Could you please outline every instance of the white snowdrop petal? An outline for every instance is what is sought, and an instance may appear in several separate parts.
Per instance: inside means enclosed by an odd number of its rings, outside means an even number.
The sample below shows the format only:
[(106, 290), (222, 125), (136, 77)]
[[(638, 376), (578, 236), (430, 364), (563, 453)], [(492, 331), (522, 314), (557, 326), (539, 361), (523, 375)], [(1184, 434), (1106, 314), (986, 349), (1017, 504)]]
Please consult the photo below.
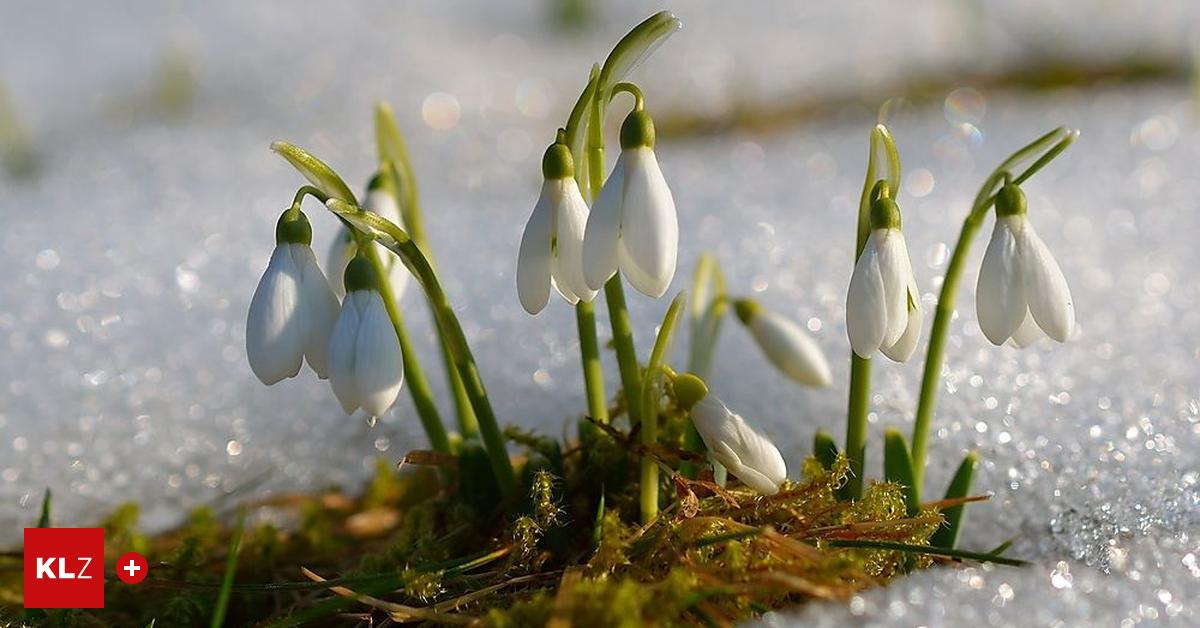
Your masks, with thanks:
[[(398, 300), (402, 297), (408, 286), (411, 275), (405, 266), (395, 254), (381, 244), (377, 243), (375, 245), (378, 256), (388, 271), (389, 282), (392, 288), (394, 298)], [(405, 228), (400, 208), (393, 194), (382, 188), (377, 188), (368, 192), (365, 203), (364, 208), (390, 221), (400, 227)], [(341, 277), (338, 275), (336, 283), (341, 284)]]
[(322, 379), (327, 378), (327, 353), (330, 334), (338, 313), (339, 303), (317, 261), (315, 255), (309, 246), (300, 244), (291, 244), (289, 248), (301, 276), (301, 302), (305, 312), (305, 358), (311, 368)]
[(361, 314), (356, 341), (354, 372), (361, 406), (368, 415), (376, 417), (385, 413), (395, 401), (402, 386), (404, 373), (401, 352), (395, 330), (387, 314), (384, 303), (377, 291), (362, 291), (368, 296)]
[(1010, 339), (1009, 343), (1016, 348), (1024, 348), (1030, 345), (1044, 335), (1041, 329), (1039, 328), (1030, 314), (1026, 313), (1023, 321)]
[(905, 241), (901, 232), (894, 229), (880, 229), (874, 231), (878, 253), (878, 264), (882, 278), (884, 293), (884, 305), (887, 322), (881, 345), (894, 345), (907, 328), (908, 281), (913, 275)]
[(341, 309), (330, 336), (328, 355), (328, 375), (332, 390), (347, 415), (353, 414), (361, 405), (355, 374), (357, 339), (361, 317), (360, 310), (363, 294), (368, 291), (356, 291), (347, 295), (343, 301)]
[(998, 218), (982, 262), (976, 288), (976, 314), (981, 329), (989, 341), (998, 346), (1008, 340), (1021, 324), (1027, 310), (1021, 277), (1017, 269), (1018, 257), (1016, 236), (1013, 232), (1011, 218)]
[(300, 304), (302, 278), (286, 245), (276, 247), (252, 298), (247, 316), (246, 337), (247, 358), (253, 372), (267, 386), (286, 378), (293, 377), (299, 372), (303, 360), (307, 327), (304, 309)]
[(325, 270), (328, 281), (338, 299), (344, 296), (344, 273), (347, 265), (354, 255), (356, 249), (352, 241), (352, 237), (347, 227), (342, 225), (330, 245), (326, 258)]
[(718, 398), (710, 394), (696, 403), (691, 412), (693, 422), (712, 457), (723, 465), (746, 485), (764, 494), (773, 495), (786, 477), (786, 466), (777, 448), (766, 438), (757, 432), (739, 415), (730, 411)]
[(920, 305), (920, 297), (914, 279), (910, 278), (909, 292), (911, 300), (914, 306), (908, 313), (905, 331), (897, 341), (891, 345), (881, 345), (881, 352), (890, 359), (897, 362), (906, 362), (914, 352), (920, 337), (924, 318), (922, 309)]
[(831, 371), (825, 356), (820, 347), (807, 333), (792, 321), (771, 311), (761, 309), (750, 322), (749, 329), (756, 342), (772, 364), (794, 381), (805, 385), (821, 387), (829, 385), (832, 380)]
[(560, 290), (566, 289), (564, 294), (569, 293), (577, 300), (592, 301), (598, 292), (591, 289), (584, 278), (583, 267), (583, 241), (588, 218), (588, 208), (574, 179), (568, 178), (556, 183), (562, 187), (557, 212), (553, 275)]
[(1026, 222), (1025, 226), (1017, 235), (1018, 263), (1025, 296), (1030, 313), (1037, 324), (1048, 336), (1057, 341), (1064, 342), (1068, 339), (1073, 329), (1075, 320), (1072, 298), (1065, 278), (1057, 262), (1030, 224)]
[(624, 255), (620, 260), (621, 269), (629, 279), (634, 288), (651, 297), (660, 297), (667, 291), (676, 270), (679, 237), (677, 213), (671, 192), (662, 174), (653, 150), (644, 147), (624, 151), (622, 157), (627, 160), (625, 168), (625, 189), (622, 204), (620, 237)]
[(526, 311), (531, 314), (537, 314), (546, 306), (549, 297), (552, 262), (551, 240), (553, 235), (554, 221), (551, 200), (547, 195), (547, 191), (544, 186), (542, 193), (526, 225), (519, 250), (517, 268), (517, 284), (519, 300)]
[(878, 259), (874, 234), (868, 238), (867, 244), (855, 265), (848, 291), (846, 307), (847, 332), (853, 350), (860, 358), (869, 358), (882, 345), (887, 325), (884, 287)]
[(582, 253), (584, 279), (590, 289), (598, 291), (618, 269), (618, 245), (621, 233), (622, 205), (625, 177), (624, 172), (625, 156), (622, 154), (601, 190), (600, 194), (593, 206), (587, 220)]

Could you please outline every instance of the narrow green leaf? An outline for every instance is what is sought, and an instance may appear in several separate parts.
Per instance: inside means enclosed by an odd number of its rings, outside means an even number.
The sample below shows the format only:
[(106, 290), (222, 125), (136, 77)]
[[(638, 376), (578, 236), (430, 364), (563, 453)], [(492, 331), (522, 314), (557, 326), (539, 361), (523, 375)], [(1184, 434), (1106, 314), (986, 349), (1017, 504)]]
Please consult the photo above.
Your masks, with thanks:
[(648, 57), (671, 35), (682, 27), (682, 22), (673, 14), (667, 11), (662, 11), (651, 16), (636, 26), (617, 43), (606, 59), (600, 74), (600, 87), (603, 93), (622, 80)]
[(390, 106), (387, 102), (381, 101), (375, 105), (375, 124), (377, 151), (381, 163), (390, 162), (399, 164), (408, 162), (407, 146)]
[(642, 416), (644, 420), (652, 414), (656, 417), (658, 409), (659, 395), (661, 388), (661, 368), (666, 362), (667, 356), (686, 301), (686, 293), (681, 292), (673, 300), (665, 314), (646, 369), (642, 386)]
[(903, 435), (897, 429), (888, 429), (885, 433), (884, 472), (885, 479), (890, 482), (894, 482), (904, 486), (908, 516), (915, 516), (919, 510), (919, 498), (915, 483), (912, 462), (908, 445)]
[(603, 523), (605, 512), (605, 502), (604, 487), (602, 484), (596, 513), (593, 524), (592, 538), (594, 546), (598, 546), (602, 540), (603, 532)]
[(313, 185), (319, 189), (329, 197), (339, 199), (348, 203), (357, 205), (356, 198), (344, 181), (333, 169), (324, 162), (307, 152), (289, 143), (281, 141), (271, 143), (271, 149), (285, 159), (305, 177)]
[(832, 469), (839, 453), (837, 444), (832, 435), (827, 430), (818, 430), (814, 436), (814, 444), (813, 451), (814, 455), (826, 470)]
[(988, 552), (987, 551), (988, 555), (993, 556), (1002, 556), (1012, 545), (1015, 539), (1014, 538), (1010, 538)]
[(39, 528), (51, 528), (51, 517), (52, 495), (50, 488), (47, 486), (42, 502), (41, 511), (37, 526)]
[(1028, 561), (991, 555), (983, 553), (937, 547), (930, 545), (913, 545), (893, 542), (864, 540), (831, 540), (828, 544), (832, 547), (868, 549), (877, 549), (947, 557), (962, 560), (968, 560), (985, 563), (987, 562), (1009, 566), (1022, 567), (1030, 565)]
[[(930, 540), (931, 544), (938, 547), (951, 548), (955, 546), (965, 513), (965, 504), (946, 508), (942, 513), (946, 520), (946, 524), (937, 530)], [(974, 472), (978, 459), (977, 454), (973, 451), (968, 453), (960, 464), (949, 485), (945, 494), (945, 499), (959, 499), (969, 495)]]
[(238, 559), (241, 549), (243, 532), (246, 515), (245, 507), (239, 510), (228, 548), (225, 569), (214, 610), (211, 623), (211, 628), (219, 628), (223, 626), (237, 568)]

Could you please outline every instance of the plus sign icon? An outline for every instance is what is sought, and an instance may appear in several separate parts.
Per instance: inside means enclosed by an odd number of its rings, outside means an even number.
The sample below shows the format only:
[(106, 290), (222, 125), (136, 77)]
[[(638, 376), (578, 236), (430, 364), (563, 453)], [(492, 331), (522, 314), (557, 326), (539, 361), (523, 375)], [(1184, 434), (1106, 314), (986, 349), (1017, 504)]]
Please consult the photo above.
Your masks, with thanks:
[(116, 564), (117, 575), (121, 581), (127, 584), (138, 584), (145, 578), (148, 572), (148, 564), (145, 558), (137, 552), (127, 552), (119, 557)]
[(102, 528), (25, 528), (24, 533), (24, 608), (104, 608), (104, 540)]

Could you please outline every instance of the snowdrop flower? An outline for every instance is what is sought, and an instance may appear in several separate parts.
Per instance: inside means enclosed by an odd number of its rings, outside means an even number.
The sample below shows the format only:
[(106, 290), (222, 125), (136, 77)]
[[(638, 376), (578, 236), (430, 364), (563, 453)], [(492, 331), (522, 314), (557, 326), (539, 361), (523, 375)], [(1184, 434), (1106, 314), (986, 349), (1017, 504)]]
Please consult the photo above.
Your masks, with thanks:
[(246, 334), (247, 357), (254, 374), (267, 386), (297, 375), (304, 359), (322, 380), (327, 374), (327, 343), (337, 312), (338, 302), (310, 247), (312, 231), (306, 216), (297, 209), (284, 212), (276, 226), (276, 246), (251, 300), (247, 319)]
[[(404, 224), (401, 212), (393, 194), (384, 185), (382, 174), (378, 174), (369, 182), (363, 208), (382, 217), (403, 228)], [(351, 231), (344, 224), (331, 244), (328, 254), (326, 268), (330, 277), (341, 278), (349, 261), (355, 256), (357, 248)], [(398, 258), (382, 245), (374, 243), (380, 259), (389, 270), (389, 278), (395, 299), (399, 300), (403, 296), (411, 277), (406, 267)], [(340, 281), (335, 280), (332, 287), (339, 298), (345, 295)]]
[(819, 345), (800, 327), (786, 318), (763, 307), (752, 299), (740, 299), (733, 303), (738, 319), (747, 327), (755, 341), (771, 363), (790, 379), (804, 385), (818, 387), (828, 386), (832, 379), (829, 365)]
[(765, 495), (774, 495), (786, 478), (786, 465), (777, 447), (764, 436), (756, 431), (739, 415), (730, 411), (720, 399), (710, 393), (702, 380), (694, 375), (685, 373), (675, 378), (674, 389), (681, 406), (690, 410), (693, 423), (701, 436), (711, 456), (746, 485)]
[(1025, 347), (1044, 334), (1060, 342), (1065, 342), (1073, 330), (1075, 318), (1071, 294), (1060, 267), (1027, 219), (1025, 195), (1016, 184), (1007, 184), (998, 193), (996, 201), (996, 223), (980, 269), (976, 293), (977, 316), (981, 329), (990, 342), (999, 345), (1009, 340), (1018, 347)]
[(613, 170), (603, 187), (588, 220), (583, 249), (583, 271), (588, 287), (598, 291), (619, 269), (635, 289), (656, 299), (665, 293), (675, 274), (678, 249), (678, 221), (673, 197), (663, 177), (653, 150), (655, 135), (652, 120), (644, 111), (635, 110), (624, 121), (620, 135), (621, 153)]
[(384, 302), (377, 288), (377, 277), (373, 266), (364, 256), (356, 256), (347, 266), (345, 274), (346, 295), (329, 340), (329, 378), (333, 391), (348, 416), (361, 407), (370, 417), (377, 417), (386, 412), (395, 401), (403, 383), (403, 365), (401, 352), (395, 330), (386, 310)]
[(591, 301), (597, 293), (585, 282), (582, 269), (583, 236), (588, 214), (588, 208), (575, 181), (573, 163), (569, 148), (565, 144), (556, 142), (545, 151), (542, 165), (544, 180), (540, 196), (526, 225), (520, 246), (517, 265), (517, 285), (519, 301), (529, 314), (538, 314), (547, 305), (551, 284), (565, 300), (572, 305), (582, 300)]
[(901, 227), (901, 212), (893, 199), (884, 196), (872, 203), (870, 214), (871, 231), (864, 248), (855, 265), (848, 292), (846, 305), (847, 331), (853, 352), (862, 358), (869, 358), (878, 350), (894, 361), (905, 362), (912, 355), (920, 335), (923, 318), (919, 294)]

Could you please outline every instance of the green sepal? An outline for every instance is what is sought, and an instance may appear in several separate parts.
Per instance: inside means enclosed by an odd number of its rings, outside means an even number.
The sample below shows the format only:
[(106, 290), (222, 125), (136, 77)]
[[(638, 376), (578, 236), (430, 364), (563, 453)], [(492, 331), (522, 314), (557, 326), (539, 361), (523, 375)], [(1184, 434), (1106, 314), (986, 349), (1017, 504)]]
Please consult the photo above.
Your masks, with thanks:
[(701, 378), (691, 373), (684, 373), (677, 376), (674, 381), (673, 386), (675, 397), (680, 407), (685, 410), (690, 411), (695, 404), (708, 395), (709, 391), (707, 386)]
[(297, 209), (293, 208), (283, 212), (278, 220), (276, 228), (276, 245), (291, 244), (302, 244), (310, 247), (312, 239), (312, 227), (305, 214)]
[[(955, 548), (957, 537), (965, 515), (965, 504), (946, 508), (942, 513), (946, 521), (945, 525), (939, 528), (930, 539), (930, 544), (937, 547), (946, 548)], [(978, 461), (978, 455), (973, 451), (968, 453), (960, 464), (951, 481), (943, 499), (959, 499), (969, 496), (974, 471)]]
[(753, 300), (748, 298), (744, 298), (735, 300), (734, 305), (736, 317), (745, 325), (749, 325), (758, 314), (762, 308), (760, 304)]
[(357, 204), (355, 197), (348, 186), (336, 172), (324, 162), (307, 152), (289, 143), (281, 141), (271, 143), (271, 149), (286, 160), (318, 189), (329, 197), (339, 199), (352, 204)]
[(838, 447), (832, 435), (827, 430), (818, 430), (814, 436), (813, 454), (825, 470), (831, 470), (839, 454)]
[(653, 122), (649, 114), (642, 110), (634, 110), (626, 118), (622, 125), (620, 132), (620, 145), (622, 150), (626, 150), (644, 147), (653, 149), (655, 142), (655, 131)]
[(901, 214), (897, 203), (892, 199), (887, 196), (876, 199), (871, 203), (870, 214), (870, 224), (872, 229), (901, 229)]
[(356, 255), (347, 265), (344, 275), (344, 285), (346, 294), (359, 290), (378, 290), (378, 278), (374, 266), (366, 256)]
[(903, 485), (908, 515), (915, 516), (919, 511), (919, 496), (915, 481), (910, 451), (907, 442), (902, 433), (894, 429), (889, 429), (885, 431), (884, 446), (884, 476), (886, 481)]
[(543, 156), (542, 165), (543, 179), (548, 180), (559, 180), (574, 177), (574, 163), (570, 149), (565, 143), (557, 142), (548, 147)]
[(1026, 214), (1027, 209), (1027, 204), (1025, 195), (1021, 188), (1014, 183), (1010, 183), (1003, 186), (997, 194), (995, 202), (996, 215), (1001, 217)]

